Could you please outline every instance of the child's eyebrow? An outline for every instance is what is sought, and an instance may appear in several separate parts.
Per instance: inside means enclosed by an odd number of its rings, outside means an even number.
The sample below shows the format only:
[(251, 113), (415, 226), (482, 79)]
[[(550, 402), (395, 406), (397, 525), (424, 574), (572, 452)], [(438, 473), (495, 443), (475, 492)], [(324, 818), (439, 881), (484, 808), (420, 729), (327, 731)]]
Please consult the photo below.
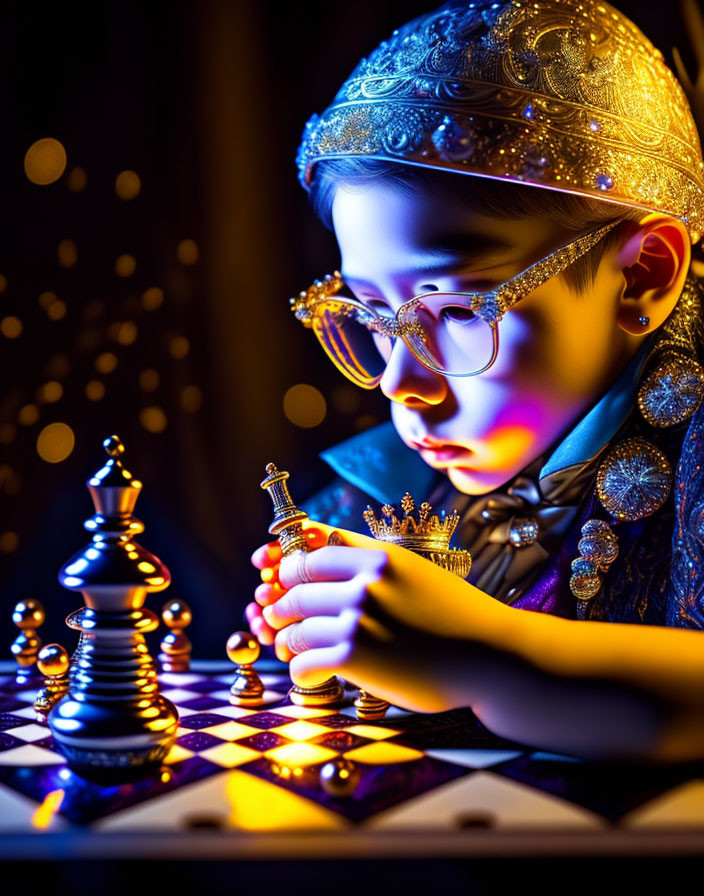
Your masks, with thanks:
[[(470, 267), (481, 263), (482, 269), (498, 256), (505, 256), (507, 250), (515, 250), (515, 245), (505, 240), (484, 234), (452, 231), (423, 239), (418, 243), (420, 251), (414, 256), (422, 262), (417, 266), (404, 268), (404, 274), (415, 276), (440, 273), (448, 275), (465, 271)], [(342, 276), (345, 281), (360, 283), (368, 282), (362, 277), (357, 277), (346, 271), (341, 271)]]

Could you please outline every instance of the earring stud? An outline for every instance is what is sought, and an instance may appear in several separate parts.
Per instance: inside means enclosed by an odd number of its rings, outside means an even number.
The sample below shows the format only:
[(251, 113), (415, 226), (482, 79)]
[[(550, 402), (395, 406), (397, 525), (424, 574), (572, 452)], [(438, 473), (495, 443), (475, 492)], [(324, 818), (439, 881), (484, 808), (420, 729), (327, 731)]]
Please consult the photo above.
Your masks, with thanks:
[(638, 323), (642, 326), (646, 326), (650, 323), (650, 318), (647, 316), (640, 316), (638, 319)]

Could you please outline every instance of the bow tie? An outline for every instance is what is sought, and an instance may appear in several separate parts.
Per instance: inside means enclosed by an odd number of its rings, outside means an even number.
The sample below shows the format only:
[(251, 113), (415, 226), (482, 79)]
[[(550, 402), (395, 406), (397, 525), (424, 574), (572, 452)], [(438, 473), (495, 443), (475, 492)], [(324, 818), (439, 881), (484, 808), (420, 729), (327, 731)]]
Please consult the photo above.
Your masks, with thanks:
[(482, 590), (501, 599), (525, 576), (546, 559), (556, 550), (575, 516), (582, 498), (594, 472), (594, 463), (576, 464), (545, 476), (538, 482), (537, 475), (541, 467), (541, 458), (516, 477), (506, 490), (469, 499), (461, 516), (458, 534), (458, 544), (472, 553), (472, 568), (467, 580)]

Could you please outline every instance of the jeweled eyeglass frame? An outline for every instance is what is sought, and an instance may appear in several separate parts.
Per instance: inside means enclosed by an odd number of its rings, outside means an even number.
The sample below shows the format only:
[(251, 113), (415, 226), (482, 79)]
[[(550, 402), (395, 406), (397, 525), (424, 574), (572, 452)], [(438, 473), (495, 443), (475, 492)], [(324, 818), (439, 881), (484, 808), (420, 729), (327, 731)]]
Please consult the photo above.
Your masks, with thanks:
[[(563, 271), (592, 248), (622, 220), (618, 219), (573, 240), (537, 262), (490, 292), (460, 292), (442, 291), (419, 294), (401, 305), (393, 318), (385, 318), (358, 300), (343, 296), (338, 301), (356, 312), (360, 321), (371, 331), (393, 338), (400, 337), (413, 356), (428, 369), (445, 376), (467, 377), (483, 373), (493, 365), (498, 354), (499, 342), (498, 323), (509, 309), (544, 283)], [(425, 341), (423, 329), (415, 318), (414, 311), (426, 297), (439, 294), (453, 296), (462, 296), (467, 300), (466, 305), (472, 312), (489, 324), (493, 332), (493, 347), (491, 359), (480, 369), (467, 373), (451, 373), (437, 366), (429, 355), (421, 350), (409, 340), (408, 335), (420, 336), (421, 342)], [(312, 328), (316, 308), (338, 292), (345, 285), (340, 271), (336, 270), (289, 300), (293, 314), (308, 328)], [(320, 341), (330, 358), (345, 376), (364, 388), (375, 388), (382, 376), (374, 384), (366, 385), (351, 375), (331, 354), (327, 347)]]

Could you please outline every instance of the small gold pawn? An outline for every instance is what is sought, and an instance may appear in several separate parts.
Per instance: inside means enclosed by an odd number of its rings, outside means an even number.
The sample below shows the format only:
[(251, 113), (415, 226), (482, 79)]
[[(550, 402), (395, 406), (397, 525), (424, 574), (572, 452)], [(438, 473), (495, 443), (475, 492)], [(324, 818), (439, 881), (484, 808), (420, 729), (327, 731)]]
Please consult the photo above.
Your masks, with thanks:
[(11, 646), (11, 651), (17, 662), (16, 676), (18, 680), (26, 680), (30, 675), (37, 658), (42, 642), (36, 631), (45, 621), (45, 611), (43, 606), (37, 599), (29, 598), (17, 603), (12, 614), (12, 619), (16, 626), (20, 629), (20, 633), (15, 639)]
[(161, 641), (160, 646), (161, 652), (158, 657), (163, 672), (170, 672), (181, 673), (189, 671), (192, 645), (183, 630), (192, 622), (192, 614), (190, 608), (184, 600), (173, 600), (164, 604), (162, 611), (162, 620), (170, 630)]
[(51, 709), (68, 693), (69, 685), (68, 671), (69, 667), (69, 658), (65, 649), (60, 644), (47, 644), (39, 651), (37, 662), (39, 670), (45, 677), (44, 685), (39, 691), (35, 700), (34, 705), (37, 721), (45, 722)]
[(361, 721), (370, 721), (383, 719), (390, 706), (388, 702), (372, 695), (360, 688), (358, 696), (354, 702), (357, 718)]
[(236, 677), (230, 689), (230, 704), (246, 706), (259, 705), (263, 702), (264, 686), (257, 672), (253, 667), (253, 663), (259, 658), (260, 646), (254, 635), (248, 632), (239, 631), (232, 634), (227, 641), (226, 649), (229, 659), (236, 664)]

